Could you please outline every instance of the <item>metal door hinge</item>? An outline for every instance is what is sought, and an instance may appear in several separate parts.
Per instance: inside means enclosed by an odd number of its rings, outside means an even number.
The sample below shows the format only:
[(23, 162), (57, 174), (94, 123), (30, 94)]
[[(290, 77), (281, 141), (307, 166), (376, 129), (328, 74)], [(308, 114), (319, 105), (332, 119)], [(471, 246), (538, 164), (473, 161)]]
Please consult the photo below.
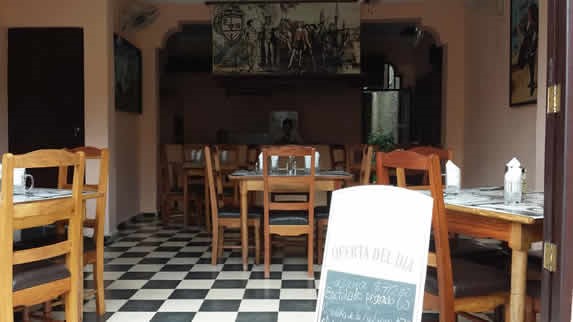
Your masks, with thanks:
[(553, 272), (555, 272), (557, 268), (557, 245), (553, 243), (546, 241), (544, 242), (543, 257), (543, 268), (548, 271)]
[(560, 112), (561, 110), (561, 84), (555, 84), (553, 85), (548, 87), (547, 92), (547, 114), (555, 114)]

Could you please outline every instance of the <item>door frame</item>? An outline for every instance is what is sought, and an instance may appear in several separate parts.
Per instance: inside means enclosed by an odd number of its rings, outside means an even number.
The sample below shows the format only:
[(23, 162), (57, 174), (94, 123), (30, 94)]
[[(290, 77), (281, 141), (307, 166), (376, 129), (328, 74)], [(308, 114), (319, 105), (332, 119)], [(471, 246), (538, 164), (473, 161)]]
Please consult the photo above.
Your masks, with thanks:
[[(571, 321), (571, 316), (573, 281), (573, 254), (568, 250), (573, 249), (573, 232), (570, 228), (573, 224), (573, 78), (573, 43), (570, 39), (573, 34), (572, 9), (566, 4), (571, 0), (548, 0), (548, 35), (547, 84), (548, 88), (557, 84), (561, 84), (560, 101), (560, 112), (546, 114), (545, 182), (544, 241), (554, 243), (557, 247), (557, 267), (554, 273), (543, 268), (542, 278), (541, 313), (541, 321)], [(552, 95), (548, 91), (548, 98)]]

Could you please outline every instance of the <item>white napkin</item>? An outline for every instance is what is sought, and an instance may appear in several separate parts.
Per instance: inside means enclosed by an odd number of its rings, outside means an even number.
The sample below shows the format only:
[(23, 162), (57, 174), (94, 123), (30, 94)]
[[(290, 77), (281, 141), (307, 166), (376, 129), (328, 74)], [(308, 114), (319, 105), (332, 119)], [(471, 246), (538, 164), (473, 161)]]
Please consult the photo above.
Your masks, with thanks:
[(448, 160), (445, 165), (446, 169), (446, 189), (449, 190), (453, 190), (457, 191), (460, 189), (461, 183), (461, 175), (460, 168), (456, 165), (450, 160)]
[(306, 155), (305, 157), (304, 155), (305, 161), (305, 169), (308, 169), (306, 170), (310, 169), (311, 160), (311, 156)]

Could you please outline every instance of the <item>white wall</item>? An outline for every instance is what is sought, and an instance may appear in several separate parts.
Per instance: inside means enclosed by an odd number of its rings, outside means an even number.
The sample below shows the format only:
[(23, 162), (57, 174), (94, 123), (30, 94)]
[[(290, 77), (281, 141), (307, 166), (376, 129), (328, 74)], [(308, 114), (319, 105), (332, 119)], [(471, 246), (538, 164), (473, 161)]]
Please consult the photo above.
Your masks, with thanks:
[[(84, 31), (84, 73), (85, 113), (85, 144), (98, 147), (109, 147), (111, 156), (115, 153), (112, 137), (113, 97), (112, 37), (113, 31), (111, 0), (60, 0), (57, 5), (40, 0), (1, 0), (0, 16), (0, 29), (11, 27), (82, 27)], [(0, 149), (8, 150), (6, 144), (2, 146), (8, 131), (6, 124), (7, 113), (6, 72), (6, 63), (5, 58), (0, 58), (0, 131)], [(116, 196), (117, 182), (115, 159), (111, 157), (110, 162), (110, 179), (108, 199), (108, 211), (106, 223), (106, 233), (114, 231), (117, 223), (116, 216), (117, 200)], [(98, 168), (88, 164), (87, 173), (88, 180), (92, 180), (97, 176)], [(5, 57), (7, 49), (0, 35), (0, 57)], [(0, 34), (5, 35), (4, 30)]]
[[(114, 230), (116, 225), (127, 220), (140, 212), (139, 206), (140, 194), (139, 159), (139, 144), (140, 140), (139, 129), (139, 121), (141, 116), (138, 114), (123, 112), (114, 110), (111, 114), (110, 129), (110, 136), (114, 153), (109, 157), (113, 158), (114, 168), (112, 172), (115, 178), (114, 187), (115, 207), (115, 220), (113, 223)], [(113, 19), (114, 26), (113, 30), (132, 43), (135, 47), (140, 47), (132, 35), (119, 32), (120, 28), (120, 16), (122, 9), (128, 2), (128, 0), (114, 0), (112, 4), (113, 7), (110, 15)], [(110, 99), (114, 100), (115, 91)], [(113, 59), (113, 46), (111, 58)]]
[(543, 186), (544, 124), (543, 108), (544, 104), (546, 41), (546, 2), (540, 1), (541, 6), (540, 15), (539, 69), (538, 89), (539, 87), (538, 104), (516, 107), (509, 107), (509, 2), (505, 3), (505, 7), (501, 16), (495, 11), (468, 11), (466, 18), (466, 59), (467, 63), (466, 84), (465, 151), (463, 186), (502, 185), (504, 166), (512, 157), (517, 157), (528, 170), (528, 184), (531, 189), (541, 190)]

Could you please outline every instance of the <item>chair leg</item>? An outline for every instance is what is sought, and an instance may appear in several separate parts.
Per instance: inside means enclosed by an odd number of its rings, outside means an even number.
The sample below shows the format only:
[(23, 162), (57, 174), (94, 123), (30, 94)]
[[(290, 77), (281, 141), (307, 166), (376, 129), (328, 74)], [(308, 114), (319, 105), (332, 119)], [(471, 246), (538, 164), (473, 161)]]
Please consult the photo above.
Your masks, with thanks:
[(324, 237), (325, 225), (320, 221), (318, 221), (317, 230), (317, 262), (320, 266), (322, 264), (324, 248)]
[(527, 297), (525, 303), (525, 322), (535, 322), (536, 320), (536, 315), (534, 311), (534, 303), (533, 299), (531, 297)]
[(309, 278), (314, 276), (313, 268), (314, 262), (314, 229), (310, 228), (307, 237), (307, 246), (308, 274)]
[(256, 221), (254, 226), (254, 230), (255, 250), (255, 264), (258, 265), (260, 264), (260, 222), (258, 221)]
[(95, 288), (96, 294), (96, 308), (98, 316), (104, 315), (106, 310), (105, 307), (104, 274), (103, 253), (103, 249), (100, 256), (99, 251), (96, 257), (96, 263), (93, 264)]
[(27, 306), (23, 308), (22, 315), (22, 321), (25, 322), (30, 322), (30, 315), (29, 306), (28, 308)]
[(43, 306), (44, 306), (43, 318), (44, 322), (52, 322), (52, 302), (50, 301), (46, 301), (48, 302), (45, 302)]
[(218, 255), (219, 257), (223, 257), (224, 253), (224, 227), (219, 227), (219, 236)]
[(265, 226), (264, 239), (264, 277), (269, 279), (270, 275), (270, 265), (271, 259), (270, 260), (271, 252), (270, 247), (271, 249), (270, 241), (271, 243), (270, 233), (267, 226), (266, 228)]
[(211, 249), (212, 257), (212, 265), (217, 265), (218, 255), (219, 244), (218, 246), (219, 240), (219, 231), (218, 227), (213, 227), (212, 240), (212, 245)]
[(203, 222), (204, 218), (202, 217), (203, 215), (204, 210), (203, 209), (203, 204), (201, 196), (199, 193), (197, 193), (196, 198), (196, 207), (197, 225), (200, 226), (204, 223)]
[(162, 200), (161, 205), (161, 220), (163, 225), (166, 225), (168, 221), (168, 200)]
[(504, 306), (504, 316), (505, 314), (504, 320), (507, 322), (511, 321), (511, 313), (510, 315), (511, 309), (510, 305), (509, 303)]

